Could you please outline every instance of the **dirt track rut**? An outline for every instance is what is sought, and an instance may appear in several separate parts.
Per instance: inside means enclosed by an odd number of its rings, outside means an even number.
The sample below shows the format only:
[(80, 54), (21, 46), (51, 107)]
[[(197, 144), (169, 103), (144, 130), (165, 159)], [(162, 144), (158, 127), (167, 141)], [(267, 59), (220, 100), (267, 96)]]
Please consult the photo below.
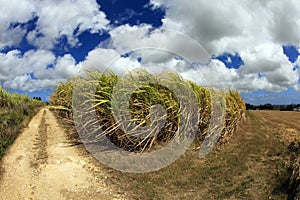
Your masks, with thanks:
[(91, 157), (87, 156), (76, 146), (70, 144), (63, 130), (59, 125), (54, 115), (45, 107), (33, 118), (29, 125), (17, 139), (3, 158), (0, 179), (0, 199), (6, 200), (13, 199), (99, 199), (103, 200), (108, 199), (123, 199), (107, 180), (107, 174), (99, 168), (99, 165), (95, 165), (95, 161)]

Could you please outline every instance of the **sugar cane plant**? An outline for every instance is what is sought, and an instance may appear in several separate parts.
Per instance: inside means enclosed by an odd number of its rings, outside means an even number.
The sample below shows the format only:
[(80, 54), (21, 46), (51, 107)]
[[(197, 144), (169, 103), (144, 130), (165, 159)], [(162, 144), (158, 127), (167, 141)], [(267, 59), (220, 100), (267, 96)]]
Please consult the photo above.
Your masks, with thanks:
[[(90, 110), (96, 110), (97, 122), (91, 121), (86, 126), (98, 124), (98, 128), (86, 135), (85, 139), (91, 142), (96, 142), (103, 137), (107, 137), (113, 143), (119, 147), (127, 150), (140, 152), (152, 150), (166, 144), (177, 136), (177, 131), (180, 124), (180, 117), (182, 110), (179, 99), (170, 88), (156, 82), (151, 82), (140, 85), (134, 86), (135, 90), (131, 91), (128, 103), (128, 108), (130, 117), (123, 117), (123, 109), (114, 104), (114, 90), (120, 81), (123, 82), (124, 86), (128, 85), (128, 78), (119, 77), (113, 73), (102, 73), (95, 71), (89, 71), (87, 74), (87, 80), (93, 80), (96, 85), (96, 92), (82, 95), (90, 95), (93, 102), (91, 108), (81, 115), (84, 119)], [(210, 123), (212, 107), (210, 88), (201, 87), (193, 82), (183, 80), (178, 74), (172, 73), (165, 73), (160, 77), (166, 77), (167, 80), (171, 80), (176, 83), (183, 92), (187, 86), (191, 88), (198, 102), (198, 107), (194, 107), (199, 114), (197, 137), (200, 141), (204, 139), (207, 133)], [(245, 111), (245, 103), (236, 91), (229, 90), (228, 92), (220, 91), (225, 99), (226, 105), (226, 114), (224, 128), (222, 132), (220, 140), (225, 142), (227, 137), (233, 133), (237, 125), (244, 115)], [(59, 84), (50, 99), (50, 104), (57, 112), (61, 117), (66, 117), (72, 121), (72, 95), (74, 83), (80, 78), (74, 78), (66, 82)], [(153, 109), (153, 105), (161, 105), (165, 111), (164, 116), (166, 120), (159, 131), (139, 131), (134, 134), (127, 134), (124, 130), (124, 124), (129, 127), (146, 127), (154, 123), (151, 114), (151, 109)], [(153, 79), (152, 75), (143, 70), (139, 72), (146, 79)], [(119, 112), (120, 118), (116, 119), (113, 112)], [(127, 95), (128, 91), (125, 90), (120, 93)], [(148, 137), (140, 137), (143, 135)]]

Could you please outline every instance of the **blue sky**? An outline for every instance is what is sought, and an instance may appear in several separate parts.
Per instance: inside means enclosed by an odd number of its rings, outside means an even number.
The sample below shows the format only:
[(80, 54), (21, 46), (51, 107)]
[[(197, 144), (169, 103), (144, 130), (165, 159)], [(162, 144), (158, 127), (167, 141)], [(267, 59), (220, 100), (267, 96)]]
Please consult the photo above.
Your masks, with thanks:
[[(297, 0), (284, 1), (272, 0), (265, 3), (247, 0), (242, 2), (213, 0), (209, 1), (200, 0), (188, 2), (177, 0), (90, 0), (82, 1), (78, 0), (44, 1), (25, 0), (21, 2), (17, 0), (6, 1), (1, 0), (0, 33), (0, 83), (7, 89), (14, 92), (26, 93), (32, 96), (40, 96), (46, 101), (56, 84), (78, 74), (82, 70), (89, 67), (95, 67), (101, 70), (115, 59), (110, 69), (120, 74), (133, 67), (155, 66), (158, 70), (162, 68), (176, 71), (186, 78), (194, 81), (201, 85), (223, 89), (232, 88), (239, 91), (246, 102), (254, 104), (262, 104), (266, 103), (281, 104), (300, 103), (300, 72), (299, 68), (300, 22), (300, 6)], [(145, 48), (154, 43), (164, 44), (166, 49), (182, 49), (188, 42), (178, 40), (162, 30), (164, 29), (177, 31), (189, 37), (201, 45), (207, 52), (210, 58), (210, 62), (207, 66), (196, 65), (192, 67), (165, 52), (154, 51), (145, 51), (122, 55), (121, 51), (125, 49), (130, 52), (137, 44)], [(195, 50), (187, 48), (187, 53)]]

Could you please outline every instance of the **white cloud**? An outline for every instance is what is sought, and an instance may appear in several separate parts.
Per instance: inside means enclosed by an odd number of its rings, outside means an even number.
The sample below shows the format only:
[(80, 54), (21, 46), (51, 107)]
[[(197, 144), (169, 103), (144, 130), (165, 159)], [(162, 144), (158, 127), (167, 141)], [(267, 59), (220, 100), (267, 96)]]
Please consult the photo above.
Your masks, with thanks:
[(299, 31), (300, 33), (300, 12), (299, 14), (300, 6), (299, 1), (295, 0), (284, 1), (278, 0), (276, 1), (270, 1), (269, 4), (269, 8), (272, 12), (272, 16), (273, 18), (272, 22), (270, 25), (270, 32), (274, 40), (277, 42), (285, 44), (299, 44), (300, 38)]
[(129, 57), (122, 57), (119, 53), (112, 49), (104, 49), (99, 47), (90, 52), (84, 61), (78, 64), (82, 70), (87, 69), (96, 69), (100, 71), (101, 72), (113, 71), (114, 72), (118, 75), (122, 75), (127, 72), (135, 68), (137, 68), (141, 66), (141, 65), (138, 61), (133, 59)]
[[(278, 0), (270, 1), (247, 0), (238, 2), (231, 0), (224, 2), (219, 0), (205, 1), (198, 0), (194, 1), (184, 2), (177, 0), (150, 0), (154, 8), (163, 7), (166, 11), (166, 15), (163, 21), (163, 28), (168, 28), (180, 31), (196, 39), (210, 54), (219, 55), (225, 52), (233, 53), (237, 51), (245, 63), (239, 70), (229, 69), (220, 64), (216, 67), (201, 69), (205, 75), (210, 80), (214, 80), (212, 84), (219, 81), (241, 91), (246, 92), (261, 89), (265, 89), (269, 91), (284, 91), (289, 87), (297, 85), (299, 78), (299, 70), (293, 71), (293, 64), (289, 62), (287, 56), (283, 53), (282, 46), (288, 44), (300, 45), (300, 5), (297, 0), (285, 1)], [(221, 80), (218, 74), (221, 74), (229, 80)], [(259, 74), (264, 77), (259, 77)]]
[(34, 73), (35, 77), (39, 79), (51, 79), (55, 80), (56, 79), (60, 80), (64, 80), (73, 76), (77, 75), (80, 71), (80, 66), (77, 66), (76, 63), (75, 59), (69, 54), (67, 54), (62, 57), (58, 57), (53, 63), (53, 67), (43, 68), (42, 67)]
[[(17, 46), (25, 35), (30, 43), (40, 48), (51, 49), (58, 41), (63, 36), (67, 38), (69, 45), (73, 46), (80, 45), (77, 36), (84, 31), (89, 31), (92, 33), (98, 33), (108, 28), (109, 21), (106, 19), (106, 15), (100, 11), (100, 7), (95, 0), (87, 0), (83, 1), (79, 0), (44, 1), (34, 0), (21, 0), (23, 1), (14, 0), (8, 1), (0, 0), (1, 7), (0, 8), (0, 49), (6, 46)], [(26, 23), (35, 17), (39, 17), (36, 23), (37, 27), (27, 34), (27, 30), (19, 25), (15, 27), (11, 27), (12, 24), (20, 23), (18, 24)]]
[(32, 19), (35, 9), (33, 5), (30, 1), (26, 0), (18, 1), (20, 0), (12, 0), (8, 1), (4, 0), (0, 0), (0, 14), (1, 12), (0, 19), (0, 51), (3, 47), (8, 46), (17, 45), (19, 44), (26, 33), (25, 29), (24, 31), (20, 26), (13, 27), (15, 28), (10, 27), (12, 23), (25, 23)]
[(281, 46), (277, 44), (271, 43), (267, 43), (265, 44), (261, 44), (256, 46), (252, 48), (245, 47), (240, 53), (245, 65), (241, 67), (240, 71), (246, 73), (261, 73), (273, 71), (281, 67), (282, 65), (289, 64), (288, 57), (284, 54)]
[(43, 89), (47, 89), (51, 88), (56, 85), (58, 81), (63, 81), (77, 74), (80, 70), (80, 66), (76, 65), (75, 59), (69, 54), (56, 58), (51, 51), (43, 50), (31, 50), (26, 52), (22, 55), (20, 51), (16, 50), (12, 50), (6, 54), (0, 53), (0, 81), (2, 81), (4, 86), (9, 89), (15, 89), (27, 91), (37, 91)]
[(25, 52), (22, 56), (22, 52), (18, 50), (12, 50), (5, 54), (4, 53), (0, 53), (0, 81), (11, 79), (11, 78), (22, 74), (33, 73), (43, 68), (45, 68), (49, 65), (54, 63), (55, 59), (55, 57), (52, 52), (44, 50), (38, 50), (36, 51), (32, 50)]
[[(182, 40), (176, 38), (176, 33), (173, 38), (171, 32), (162, 31), (158, 30), (153, 32), (150, 31), (152, 27), (148, 25), (136, 26), (123, 25), (111, 31), (112, 39), (103, 46), (116, 49), (119, 52), (128, 52), (135, 50), (131, 56), (132, 58), (141, 57), (143, 62), (142, 64), (146, 64), (147, 69), (155, 73), (166, 70), (179, 72), (184, 77), (194, 81), (202, 85), (211, 86), (218, 88), (226, 88), (230, 87), (238, 90), (241, 92), (247, 92), (262, 89), (269, 91), (283, 91), (290, 87), (298, 83), (299, 76), (298, 72), (293, 71), (293, 64), (289, 62), (288, 58), (284, 53), (280, 44), (269, 42), (261, 43), (254, 46), (246, 46), (240, 47), (239, 53), (245, 63), (238, 69), (229, 69), (221, 62), (217, 60), (212, 60), (211, 64), (207, 66), (202, 66), (195, 70), (193, 66), (187, 64), (175, 59), (176, 54), (183, 55), (193, 55), (189, 57), (197, 59), (202, 52), (197, 51), (198, 46), (192, 46), (187, 37)], [(175, 54), (168, 53), (163, 49), (171, 49)], [(156, 47), (153, 49), (147, 49), (150, 47)]]
[[(293, 86), (298, 83), (299, 78), (299, 74), (292, 69), (294, 68), (293, 63), (290, 63), (287, 56), (283, 52), (282, 48), (279, 44), (271, 43), (266, 44), (262, 44), (255, 47), (251, 49), (246, 48), (239, 53), (243, 59), (245, 65), (241, 67), (238, 71), (241, 74), (259, 74), (264, 75), (266, 79), (272, 86), (266, 87), (267, 90), (274, 91), (281, 91), (285, 90), (289, 87)], [(274, 89), (271, 88), (274, 87)]]
[(106, 16), (103, 12), (99, 11), (100, 7), (95, 0), (87, 0), (83, 1), (79, 0), (64, 0), (62, 1), (39, 1), (35, 3), (35, 10), (36, 14), (39, 18), (37, 22), (37, 28), (28, 34), (27, 39), (33, 44), (41, 48), (45, 48), (49, 49), (53, 48), (53, 45), (58, 42), (58, 39), (64, 36), (68, 39), (68, 43), (72, 46), (80, 45), (77, 36), (81, 33), (85, 31), (89, 31), (92, 33), (97, 33), (103, 30), (107, 29), (109, 22), (106, 18)]
[(275, 84), (279, 86), (286, 87), (292, 86), (298, 83), (299, 77), (299, 76), (294, 70), (293, 72), (293, 67), (289, 66), (282, 66), (282, 67), (266, 74), (266, 78), (267, 78), (269, 82)]
[(300, 84), (298, 84), (295, 86), (294, 87), (297, 92), (300, 92)]
[(166, 8), (166, 15), (163, 20), (163, 27), (177, 30), (185, 33), (194, 38), (199, 42), (212, 54), (219, 54), (223, 52), (239, 51), (245, 47), (252, 47), (266, 42), (270, 42), (286, 44), (291, 43), (296, 44), (300, 44), (300, 38), (299, 34), (300, 26), (300, 3), (296, 0), (286, 1), (276, 0), (270, 1), (246, 0), (237, 2), (233, 0), (223, 1), (217, 0), (205, 1), (199, 0), (184, 2), (177, 0), (150, 0), (156, 7), (160, 6)]
[(203, 79), (200, 81), (196, 81), (201, 85), (209, 86), (221, 89), (233, 88), (234, 80), (236, 80), (238, 75), (235, 69), (228, 69), (221, 61), (217, 60), (212, 60), (209, 65), (200, 67), (197, 68), (201, 75), (202, 75), (201, 79)]
[(51, 51), (43, 50), (30, 50), (26, 52), (25, 52), (22, 58), (21, 66), (13, 66), (17, 68), (19, 67), (21, 73), (33, 73), (42, 68), (46, 68), (49, 65), (53, 64), (55, 60), (55, 56), (54, 55)]
[(4, 87), (7, 88), (15, 90), (20, 90), (24, 91), (33, 92), (42, 90), (52, 88), (60, 81), (63, 81), (58, 79), (57, 80), (47, 79), (42, 80), (40, 79), (32, 79), (32, 77), (28, 74), (22, 74), (24, 75), (17, 76), (10, 80), (5, 81), (3, 84)]
[[(109, 22), (97, 3), (96, 0), (87, 0), (83, 1), (77, 0), (46, 1), (34, 0), (22, 0), (24, 1), (12, 0), (8, 1), (0, 0), (0, 51), (7, 47), (18, 47), (24, 36), (29, 43), (35, 46), (37, 50), (31, 50), (24, 52), (17, 50), (12, 50), (6, 53), (0, 53), (0, 80), (6, 88), (30, 91), (34, 91), (53, 87), (58, 81), (62, 81), (74, 75), (80, 71), (80, 66), (76, 64), (76, 60), (69, 54), (57, 58), (51, 50), (59, 41), (62, 37), (66, 38), (70, 46), (79, 46), (78, 36), (85, 31), (101, 34), (102, 30), (107, 30)], [(27, 33), (27, 23), (34, 18), (37, 19), (35, 28), (31, 32)]]
[(110, 31), (111, 39), (105, 43), (104, 43), (103, 47), (110, 48), (114, 49), (121, 54), (127, 53), (133, 51), (139, 56), (143, 58), (144, 63), (153, 62), (159, 63), (163, 63), (171, 60), (175, 56), (173, 55), (183, 57), (191, 62), (196, 62), (207, 63), (210, 57), (206, 51), (202, 47), (198, 42), (187, 36), (181, 33), (175, 31), (169, 30), (165, 30), (157, 29), (153, 31), (153, 26), (143, 24), (139, 26), (135, 26), (123, 25), (114, 29)]
[[(226, 1), (214, 0), (208, 1), (198, 0), (185, 2), (178, 0), (151, 0), (153, 8), (164, 7), (166, 14), (162, 20), (163, 24), (161, 29), (153, 30), (152, 25), (144, 24), (137, 26), (124, 25), (111, 29), (104, 13), (100, 11), (100, 7), (95, 0), (67, 0), (43, 1), (35, 0), (11, 1), (0, 0), (0, 50), (7, 46), (18, 46), (24, 36), (38, 49), (25, 52), (14, 50), (4, 53), (0, 53), (0, 81), (4, 81), (4, 86), (26, 90), (34, 90), (53, 86), (56, 82), (77, 74), (80, 70), (93, 67), (101, 71), (112, 70), (121, 75), (128, 70), (138, 67), (142, 64), (152, 72), (167, 71), (177, 71), (184, 77), (203, 85), (221, 88), (231, 87), (242, 92), (247, 92), (262, 89), (269, 91), (283, 91), (290, 87), (294, 87), (298, 92), (300, 87), (298, 83), (300, 75), (300, 70), (293, 70), (293, 65), (282, 51), (282, 45), (289, 44), (300, 46), (300, 3), (296, 0), (283, 1), (279, 0), (267, 1), (251, 0), (238, 1), (230, 0)], [(112, 37), (90, 52), (84, 61), (77, 64), (74, 58), (69, 54), (57, 58), (50, 50), (62, 37), (66, 37), (70, 46), (79, 46), (78, 35), (83, 32), (100, 33), (104, 30), (108, 30)], [(214, 60), (207, 66), (200, 65), (193, 67), (182, 60), (173, 58), (177, 55), (182, 56), (190, 61), (207, 62), (209, 57), (204, 50), (199, 47), (198, 42), (212, 55), (219, 55), (225, 52), (239, 54), (244, 62), (240, 69), (229, 69), (220, 61)], [(38, 16), (35, 29), (27, 34), (24, 27), (15, 23), (25, 23)], [(172, 29), (186, 34), (186, 36), (165, 29)], [(132, 52), (127, 58), (120, 55)], [(141, 64), (136, 59), (141, 57), (143, 59)], [(31, 73), (37, 78), (32, 80)], [(300, 66), (300, 57), (296, 63)], [(195, 41), (188, 38), (193, 37)]]
[(18, 68), (13, 67), (16, 66), (20, 64), (21, 60), (20, 55), (21, 57), (21, 52), (17, 50), (14, 50), (9, 52), (6, 54), (0, 53), (0, 81), (6, 80), (17, 74), (17, 72)]
[(67, 78), (71, 77), (79, 73), (80, 69), (79, 67), (74, 64), (76, 64), (76, 60), (69, 54), (67, 54), (62, 57), (59, 57), (56, 62), (55, 69), (57, 76), (57, 77), (66, 79)]

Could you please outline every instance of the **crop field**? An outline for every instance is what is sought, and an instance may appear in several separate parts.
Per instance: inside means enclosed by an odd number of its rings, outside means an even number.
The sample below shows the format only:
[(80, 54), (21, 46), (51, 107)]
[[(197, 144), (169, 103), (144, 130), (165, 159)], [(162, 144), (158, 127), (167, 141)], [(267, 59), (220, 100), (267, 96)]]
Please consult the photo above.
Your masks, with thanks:
[[(152, 105), (161, 104), (166, 110), (166, 123), (163, 129), (158, 133), (153, 136), (142, 140), (138, 137), (130, 137), (122, 131), (119, 124), (115, 122), (112, 113), (114, 111), (123, 114), (124, 109), (112, 104), (113, 90), (118, 81), (123, 81), (125, 85), (129, 85), (128, 80), (120, 78), (113, 73), (105, 74), (93, 71), (88, 73), (87, 76), (94, 81), (97, 86), (95, 94), (84, 93), (80, 96), (92, 96), (91, 101), (91, 107), (86, 110), (89, 110), (95, 107), (98, 118), (97, 121), (92, 121), (82, 124), (84, 128), (90, 124), (99, 123), (101, 127), (104, 131), (98, 134), (89, 135), (83, 136), (92, 142), (97, 142), (97, 138), (107, 137), (116, 145), (127, 150), (141, 152), (149, 150), (153, 147), (161, 145), (173, 139), (179, 126), (180, 117), (180, 113), (188, 111), (179, 111), (182, 107), (179, 106), (178, 98), (186, 98), (183, 96), (176, 97), (174, 93), (163, 86), (158, 84), (144, 84), (140, 86), (135, 85), (136, 89), (130, 97), (129, 109), (130, 119), (125, 119), (127, 124), (135, 124), (142, 127), (150, 124), (150, 110)], [(197, 137), (201, 142), (206, 135), (211, 117), (212, 107), (210, 92), (208, 88), (201, 87), (192, 82), (183, 80), (179, 75), (172, 73), (167, 73), (162, 76), (167, 77), (170, 85), (176, 85), (182, 92), (189, 88), (193, 91), (194, 95), (197, 99), (197, 111), (199, 115)], [(224, 101), (224, 108), (225, 115), (224, 126), (220, 140), (225, 142), (228, 136), (232, 135), (237, 125), (243, 117), (245, 112), (245, 103), (237, 92), (231, 90), (219, 92)], [(72, 90), (74, 85), (77, 80), (74, 78), (65, 83), (61, 83), (56, 89), (50, 99), (51, 108), (60, 116), (72, 120)], [(130, 74), (130, 76), (146, 77), (149, 79), (154, 79), (152, 75), (144, 71), (137, 71), (136, 74)], [(82, 111), (79, 116), (84, 120), (91, 113)], [(190, 105), (194, 110), (196, 106)], [(83, 108), (86, 105), (78, 105)], [(122, 115), (121, 120), (126, 118)], [(186, 116), (192, 118), (196, 116)], [(139, 134), (148, 134), (142, 132)]]
[[(291, 126), (291, 121), (295, 122), (300, 118), (300, 113), (294, 112), (266, 111), (247, 111), (246, 117), (226, 144), (218, 145), (208, 156), (203, 159), (198, 159), (197, 142), (182, 156), (175, 162), (169, 166), (159, 171), (145, 174), (139, 174), (123, 173), (106, 168), (110, 175), (111, 182), (126, 192), (128, 199), (275, 199), (279, 200), (286, 199), (299, 199), (299, 142), (299, 125), (295, 126)], [(276, 117), (278, 123), (272, 123), (273, 117)]]
[[(207, 88), (202, 88), (193, 83), (188, 82), (195, 93), (200, 106), (197, 111), (201, 113), (198, 136), (190, 149), (178, 161), (159, 171), (146, 174), (137, 174), (123, 173), (108, 169), (112, 182), (128, 194), (130, 199), (275, 199), (296, 198), (298, 179), (295, 174), (300, 171), (296, 160), (297, 152), (291, 150), (291, 146), (296, 145), (299, 140), (299, 122), (300, 113), (292, 112), (268, 111), (256, 111), (246, 112), (244, 103), (238, 93), (230, 90), (226, 93), (226, 122), (218, 145), (205, 159), (199, 159), (197, 150), (202, 141), (210, 119), (211, 105), (209, 93)], [(167, 130), (162, 131), (155, 137), (143, 143), (135, 138), (129, 138), (120, 131), (111, 116), (111, 104), (112, 90), (119, 78), (113, 74), (94, 74), (90, 76), (96, 77), (97, 83), (96, 97), (93, 103), (97, 111), (98, 119), (105, 130), (103, 134), (120, 147), (130, 151), (151, 151), (151, 145), (162, 144), (172, 138), (173, 130), (176, 125), (178, 109), (176, 99), (167, 100), (166, 98), (172, 96), (169, 91), (158, 85), (144, 85), (133, 93), (130, 106), (132, 119), (138, 124), (147, 123), (149, 111), (149, 104), (167, 102), (170, 123)], [(51, 104), (58, 115), (72, 119), (71, 104), (72, 93), (71, 89), (74, 85), (74, 79), (58, 86), (51, 98)], [(173, 74), (168, 74), (182, 84), (188, 83)]]
[[(199, 114), (196, 137), (194, 141), (184, 154), (169, 166), (150, 173), (133, 173), (123, 172), (110, 168), (96, 160), (86, 149), (98, 149), (97, 143), (99, 138), (105, 137), (120, 148), (130, 152), (147, 153), (161, 147), (177, 137), (175, 130), (179, 127), (182, 108), (179, 104), (179, 97), (172, 91), (162, 85), (150, 83), (139, 85), (130, 96), (129, 109), (130, 118), (128, 122), (143, 127), (149, 126), (151, 122), (150, 110), (153, 104), (161, 104), (166, 111), (166, 119), (165, 128), (155, 134), (143, 139), (138, 136), (127, 135), (111, 115), (113, 111), (122, 113), (122, 108), (116, 106), (112, 100), (114, 88), (119, 80), (128, 85), (126, 81), (112, 73), (106, 74), (91, 72), (88, 77), (93, 78), (96, 89), (96, 93), (84, 93), (83, 96), (92, 97), (89, 103), (91, 110), (96, 110), (97, 121), (89, 121), (81, 127), (85, 128), (96, 123), (105, 131), (95, 132), (79, 137), (74, 124), (74, 111), (81, 111), (72, 108), (72, 102), (74, 87), (78, 79), (74, 78), (57, 86), (50, 99), (50, 105), (46, 107), (39, 101), (15, 94), (11, 94), (2, 89), (0, 94), (1, 112), (1, 133), (0, 137), (2, 154), (11, 143), (11, 149), (3, 156), (3, 163), (0, 170), (0, 191), (6, 199), (17, 194), (23, 198), (39, 199), (45, 197), (52, 199), (147, 199), (238, 199), (290, 199), (295, 200), (300, 198), (299, 176), (300, 148), (300, 112), (274, 111), (246, 111), (244, 102), (238, 92), (230, 90), (220, 92), (226, 105), (224, 124), (218, 143), (206, 157), (199, 159), (199, 150), (210, 126), (209, 122), (213, 113), (210, 89), (199, 86), (192, 82), (186, 81), (176, 74), (169, 73), (163, 75), (183, 89), (191, 88), (196, 98), (198, 106), (196, 110)], [(43, 106), (42, 110), (32, 119), (27, 129), (13, 142), (20, 132), (21, 128), (26, 126), (30, 118)], [(78, 114), (82, 119), (89, 118), (89, 110)], [(153, 76), (141, 70), (142, 76)], [(79, 105), (85, 106), (86, 100)]]

